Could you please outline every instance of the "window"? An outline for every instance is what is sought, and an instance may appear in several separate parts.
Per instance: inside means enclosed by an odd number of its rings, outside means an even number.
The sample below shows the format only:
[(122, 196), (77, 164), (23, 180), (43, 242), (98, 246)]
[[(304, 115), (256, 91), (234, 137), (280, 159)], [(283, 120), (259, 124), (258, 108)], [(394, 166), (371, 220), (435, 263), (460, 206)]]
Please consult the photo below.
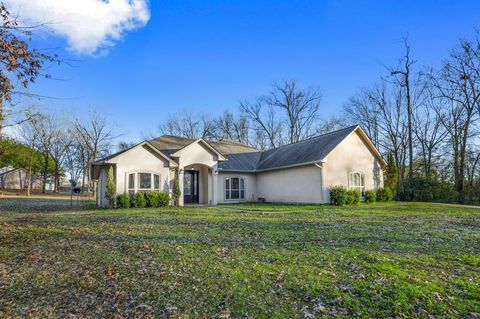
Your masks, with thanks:
[(135, 193), (135, 175), (136, 174), (132, 173), (128, 175), (128, 192), (131, 196), (132, 195)]
[(127, 186), (127, 192), (131, 195), (138, 191), (147, 191), (160, 190), (160, 174), (158, 174), (147, 172), (141, 172), (135, 173), (128, 173)]
[(150, 190), (151, 188), (151, 173), (138, 173), (139, 189), (142, 190)]
[(225, 181), (225, 199), (228, 200), (241, 200), (245, 199), (245, 179), (236, 177), (232, 178), (227, 178)]
[(365, 191), (365, 179), (364, 174), (363, 174), (359, 172), (350, 172), (349, 175), (349, 189), (352, 190), (358, 190), (363, 198)]

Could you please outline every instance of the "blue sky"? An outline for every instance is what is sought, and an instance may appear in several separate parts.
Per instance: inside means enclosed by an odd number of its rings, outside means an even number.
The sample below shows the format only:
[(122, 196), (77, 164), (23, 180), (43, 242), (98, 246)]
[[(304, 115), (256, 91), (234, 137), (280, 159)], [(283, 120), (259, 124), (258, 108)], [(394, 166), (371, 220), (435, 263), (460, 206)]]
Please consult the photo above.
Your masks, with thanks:
[(185, 108), (214, 115), (225, 109), (237, 110), (238, 102), (243, 99), (250, 99), (268, 92), (273, 81), (285, 79), (297, 79), (303, 87), (318, 87), (323, 93), (322, 115), (326, 117), (341, 111), (342, 106), (359, 88), (373, 84), (384, 71), (384, 64), (394, 64), (403, 52), (401, 38), (408, 34), (412, 48), (412, 53), (419, 64), (437, 65), (457, 42), (459, 37), (472, 35), (475, 27), (480, 27), (480, 1), (252, 1), (241, 0), (235, 1), (162, 1), (152, 0), (149, 5), (150, 19), (146, 25), (126, 33), (124, 37), (109, 48), (108, 53), (98, 56), (74, 53), (66, 49), (66, 39), (44, 33), (37, 41), (40, 47), (56, 48), (63, 58), (76, 60), (70, 65), (52, 67), (49, 71), (57, 80), (41, 80), (29, 90), (43, 95), (72, 98), (68, 100), (45, 100), (40, 103), (50, 110), (62, 110), (66, 113), (86, 113), (89, 107), (107, 114), (119, 132), (124, 133), (123, 140), (139, 140), (144, 132), (155, 132), (158, 125), (170, 114)]

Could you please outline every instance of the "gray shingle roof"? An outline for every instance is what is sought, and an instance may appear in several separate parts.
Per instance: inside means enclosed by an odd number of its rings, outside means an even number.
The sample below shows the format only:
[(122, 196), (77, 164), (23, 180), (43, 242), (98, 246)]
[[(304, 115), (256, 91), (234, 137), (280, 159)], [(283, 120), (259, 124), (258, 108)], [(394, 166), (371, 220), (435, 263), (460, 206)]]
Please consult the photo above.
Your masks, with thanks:
[[(249, 146), (233, 141), (228, 140), (218, 141), (205, 141), (208, 143), (221, 154), (225, 156), (227, 160), (218, 163), (219, 170), (234, 171), (247, 171), (254, 172), (258, 171), (276, 169), (284, 167), (295, 166), (319, 161), (323, 159), (342, 141), (358, 127), (356, 125), (294, 143), (285, 145), (272, 149), (264, 151), (259, 151)], [(169, 156), (178, 150), (194, 142), (196, 139), (187, 138), (167, 135), (164, 135), (148, 141), (151, 145), (164, 154)], [(126, 150), (113, 154), (97, 162), (100, 162), (112, 158), (126, 151)]]
[(333, 149), (351, 133), (356, 129), (357, 125), (353, 126), (325, 134), (295, 143), (282, 146), (262, 152), (257, 152), (246, 156), (242, 154), (231, 154), (227, 156), (227, 161), (219, 163), (219, 169), (224, 170), (233, 170), (244, 171), (248, 170), (255, 171), (267, 170), (310, 163), (324, 159)]
[[(164, 135), (157, 138), (151, 140), (148, 142), (165, 154), (170, 155), (176, 151), (190, 144), (196, 140), (195, 139), (168, 135)], [(258, 150), (249, 146), (240, 143), (235, 141), (230, 140), (214, 141), (208, 140), (204, 140), (217, 151), (223, 155), (235, 153), (240, 153), (257, 152)]]

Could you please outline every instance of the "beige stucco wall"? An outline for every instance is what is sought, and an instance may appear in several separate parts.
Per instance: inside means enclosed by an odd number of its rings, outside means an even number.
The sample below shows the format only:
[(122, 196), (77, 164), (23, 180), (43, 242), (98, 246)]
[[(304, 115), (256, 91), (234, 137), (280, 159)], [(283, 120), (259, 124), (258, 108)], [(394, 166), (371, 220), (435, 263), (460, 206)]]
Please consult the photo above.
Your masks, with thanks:
[(201, 164), (210, 167), (214, 166), (217, 162), (218, 158), (216, 154), (207, 147), (200, 142), (196, 142), (198, 143), (193, 143), (189, 145), (183, 149), (176, 152), (175, 155), (179, 155), (179, 166), (182, 167), (194, 164)]
[(337, 185), (341, 185), (348, 188), (348, 173), (356, 171), (365, 174), (365, 186), (366, 190), (372, 190), (383, 186), (383, 172), (379, 161), (370, 150), (358, 133), (354, 132), (341, 143), (337, 147), (327, 158), (327, 162), (324, 163), (325, 171), (325, 184), (327, 188)]
[(308, 165), (271, 171), (257, 173), (257, 181), (258, 197), (264, 197), (266, 201), (271, 202), (296, 203), (322, 203), (322, 188), (321, 169), (313, 164)]
[[(217, 203), (214, 197), (215, 181), (216, 177), (213, 173), (217, 165), (218, 155), (202, 142), (197, 142), (191, 144), (173, 154), (178, 157), (179, 172), (193, 168), (199, 171), (199, 204), (214, 205)], [(183, 194), (184, 175), (182, 172), (179, 179), (179, 186), (182, 191), (182, 195), (180, 198), (180, 205), (183, 205)]]
[[(220, 171), (218, 174), (217, 190), (216, 188), (218, 199), (218, 203), (227, 203), (244, 202), (248, 202), (257, 201), (257, 179), (256, 174), (252, 173), (230, 173)], [(232, 178), (234, 177), (245, 178), (245, 200), (225, 200), (225, 180), (228, 178)]]
[[(127, 186), (128, 174), (136, 172), (143, 172), (159, 174), (160, 176), (160, 190), (167, 192), (170, 190), (169, 184), (170, 178), (170, 170), (168, 161), (159, 155), (153, 150), (146, 145), (142, 145), (134, 148), (110, 160), (108, 163), (114, 165), (115, 169), (116, 189), (116, 193), (120, 194), (128, 191)], [(106, 165), (102, 167), (98, 183), (98, 196), (97, 201), (102, 207), (107, 206), (107, 201), (105, 197), (105, 188), (108, 175), (108, 166)], [(138, 180), (136, 180), (136, 184), (138, 184)]]

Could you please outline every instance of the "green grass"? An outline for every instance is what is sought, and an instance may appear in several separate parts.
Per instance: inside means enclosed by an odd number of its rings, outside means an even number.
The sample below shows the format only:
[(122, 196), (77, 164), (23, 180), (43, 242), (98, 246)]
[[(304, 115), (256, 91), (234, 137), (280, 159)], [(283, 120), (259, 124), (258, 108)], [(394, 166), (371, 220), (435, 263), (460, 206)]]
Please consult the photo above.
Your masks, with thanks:
[(434, 204), (388, 204), (348, 208), (259, 204), (232, 205), (209, 208), (106, 210), (51, 210), (38, 213), (29, 209), (5, 209), (0, 201), (0, 317), (65, 317), (71, 316), (86, 317), (256, 318), (298, 318), (334, 317), (353, 318), (418, 317), (477, 318), (480, 306), (480, 209)]

